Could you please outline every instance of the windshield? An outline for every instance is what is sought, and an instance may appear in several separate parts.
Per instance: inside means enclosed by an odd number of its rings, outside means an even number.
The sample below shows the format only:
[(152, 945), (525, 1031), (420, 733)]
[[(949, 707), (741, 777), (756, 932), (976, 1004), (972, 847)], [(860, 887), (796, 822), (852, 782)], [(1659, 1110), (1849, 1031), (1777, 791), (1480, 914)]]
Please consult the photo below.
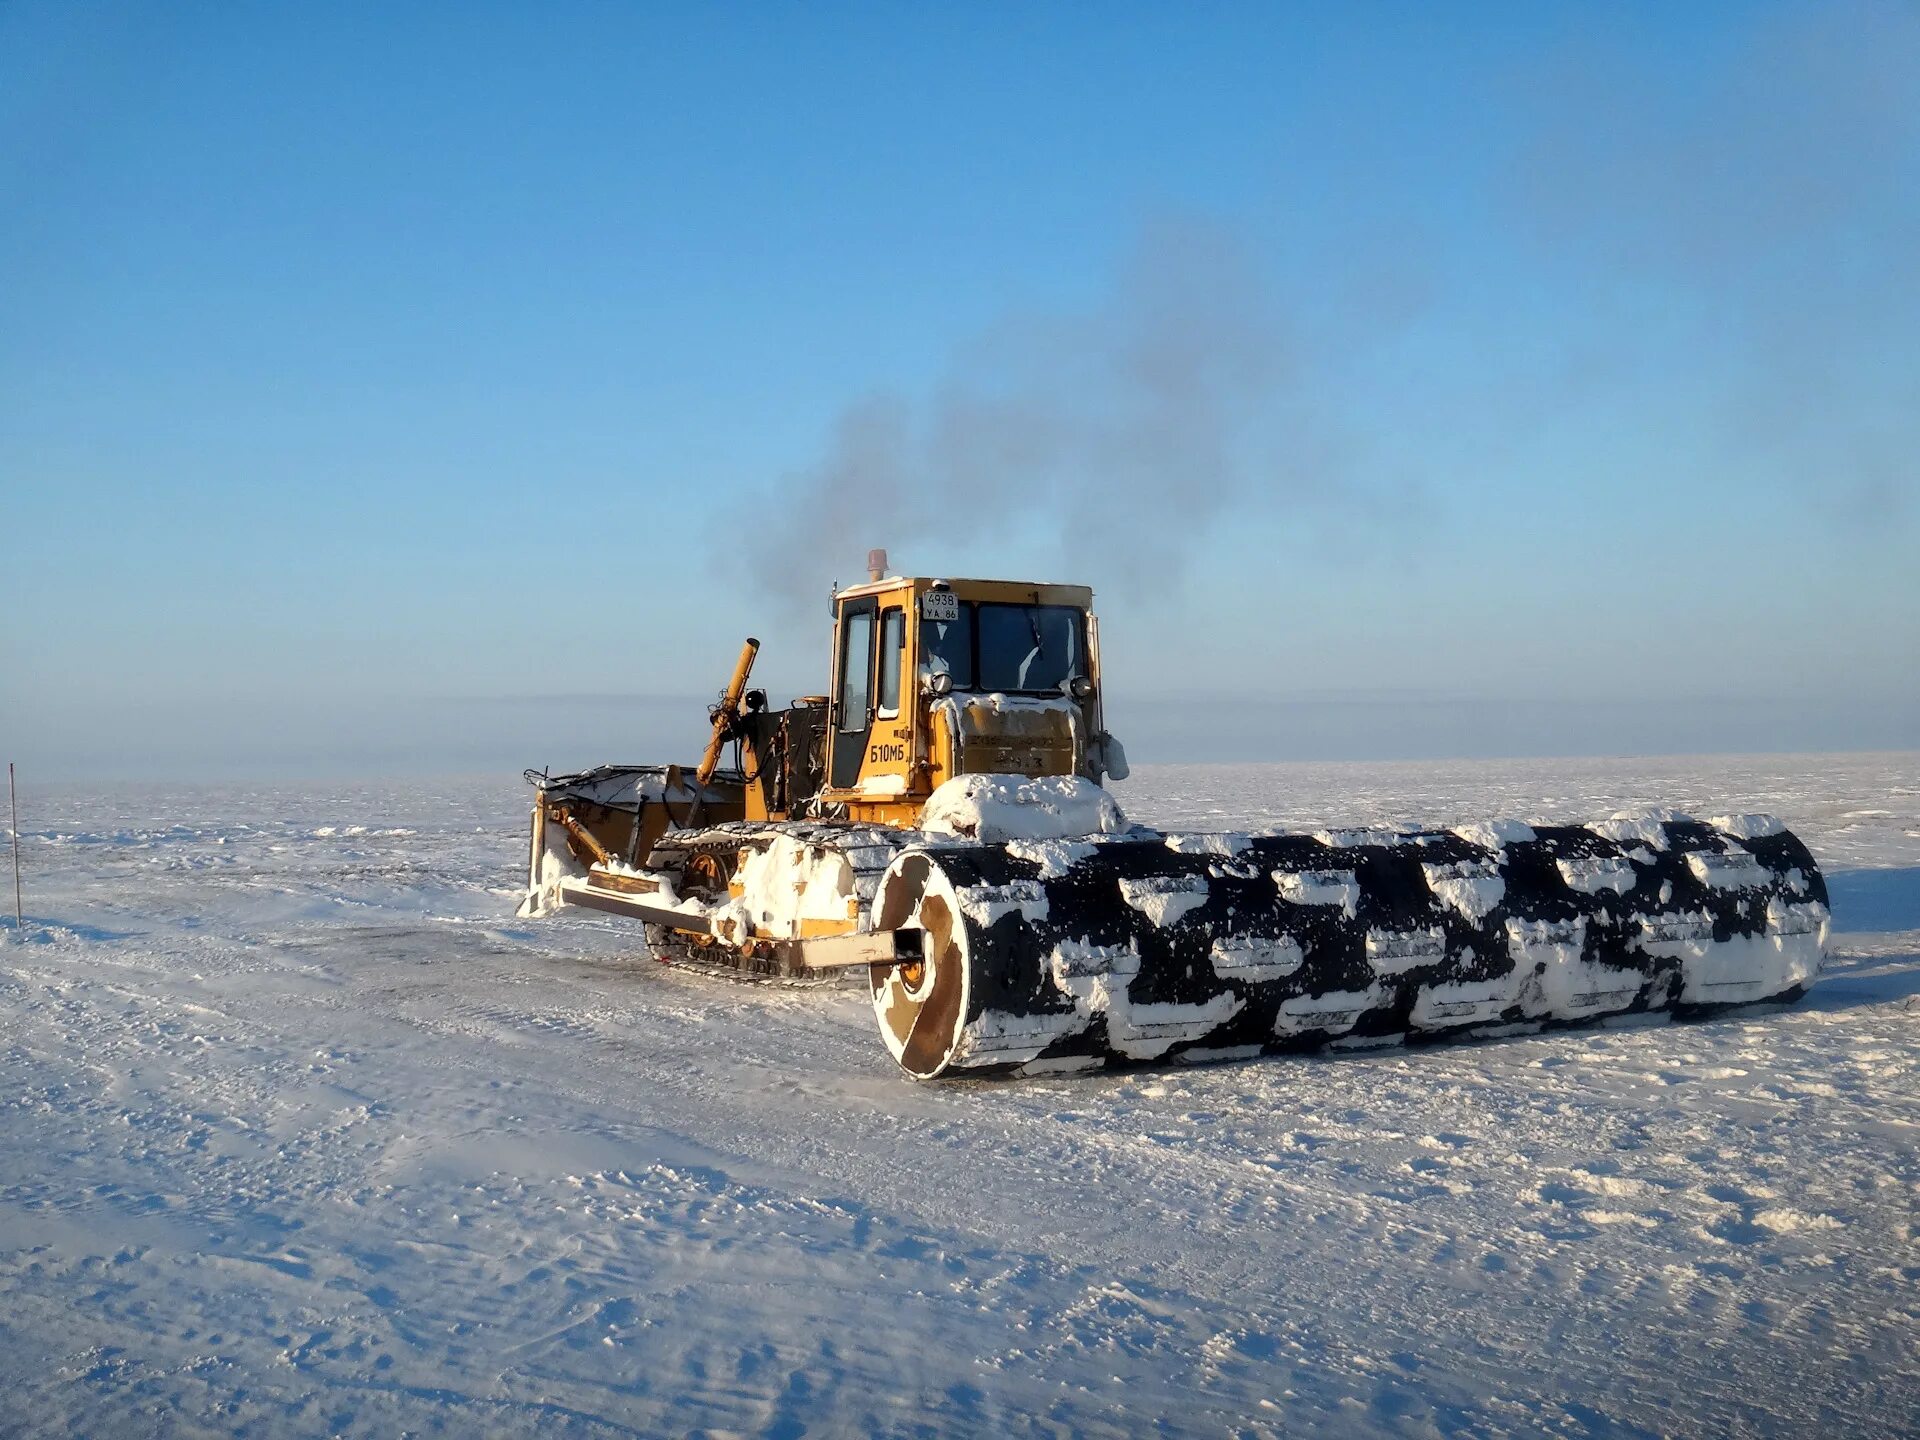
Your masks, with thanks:
[(1060, 692), (1070, 679), (1086, 674), (1080, 610), (1069, 606), (1027, 606), (984, 602), (976, 606), (978, 688), (989, 691)]
[(923, 621), (921, 631), (922, 662), (930, 673), (947, 673), (955, 689), (970, 690), (973, 684), (973, 606), (959, 605), (954, 620), (945, 622)]

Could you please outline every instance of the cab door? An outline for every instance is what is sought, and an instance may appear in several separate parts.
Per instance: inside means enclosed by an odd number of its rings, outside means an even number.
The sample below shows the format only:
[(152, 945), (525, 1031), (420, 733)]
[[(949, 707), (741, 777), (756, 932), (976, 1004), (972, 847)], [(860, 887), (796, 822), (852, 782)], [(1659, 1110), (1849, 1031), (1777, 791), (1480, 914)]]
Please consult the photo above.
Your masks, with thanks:
[(878, 614), (871, 729), (861, 781), (870, 795), (907, 795), (912, 778), (914, 710), (906, 635), (908, 613), (897, 595), (884, 597)]
[(839, 653), (836, 658), (836, 685), (833, 708), (829, 784), (835, 788), (850, 788), (858, 783), (873, 721), (873, 665), (877, 600), (871, 596), (846, 602), (841, 612)]

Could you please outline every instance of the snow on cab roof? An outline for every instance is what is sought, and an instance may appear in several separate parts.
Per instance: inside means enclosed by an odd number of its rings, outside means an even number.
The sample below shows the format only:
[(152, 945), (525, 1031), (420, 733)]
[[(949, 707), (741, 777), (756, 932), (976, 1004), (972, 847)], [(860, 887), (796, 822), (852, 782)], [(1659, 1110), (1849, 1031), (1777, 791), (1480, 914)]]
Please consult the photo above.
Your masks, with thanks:
[(1091, 587), (1073, 584), (994, 578), (903, 576), (893, 575), (882, 579), (835, 589), (836, 598), (883, 593), (908, 585), (917, 590), (945, 584), (957, 590), (988, 588), (1032, 592), (1043, 603), (1089, 605), (1093, 594)]

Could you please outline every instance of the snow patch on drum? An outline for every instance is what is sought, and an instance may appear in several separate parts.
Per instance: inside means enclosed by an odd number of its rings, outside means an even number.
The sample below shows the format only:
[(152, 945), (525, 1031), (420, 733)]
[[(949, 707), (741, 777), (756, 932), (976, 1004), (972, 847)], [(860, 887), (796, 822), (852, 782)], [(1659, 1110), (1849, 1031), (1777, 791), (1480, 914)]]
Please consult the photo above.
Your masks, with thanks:
[(1290, 935), (1276, 937), (1240, 936), (1215, 940), (1209, 953), (1215, 975), (1221, 978), (1254, 983), (1285, 977), (1297, 971), (1305, 961), (1304, 949)]
[(1157, 927), (1170, 926), (1192, 910), (1205, 903), (1209, 894), (1206, 876), (1154, 876), (1137, 879), (1121, 878), (1118, 882), (1120, 893), (1126, 904), (1143, 914)]
[(1422, 869), (1430, 889), (1438, 900), (1454, 909), (1471, 922), (1480, 923), (1505, 897), (1506, 883), (1494, 861), (1487, 859), (1423, 864)]
[(1624, 857), (1595, 856), (1591, 857), (1564, 857), (1556, 860), (1556, 867), (1567, 887), (1585, 894), (1593, 895), (1608, 890), (1624, 895), (1637, 884), (1637, 873), (1632, 863)]
[(1272, 876), (1282, 898), (1294, 904), (1339, 906), (1350, 920), (1357, 914), (1360, 889), (1355, 872), (1350, 870), (1307, 870), (1301, 871), (1275, 870)]
[(1703, 883), (1717, 889), (1738, 889), (1755, 888), (1765, 885), (1773, 877), (1750, 852), (1743, 850), (1731, 849), (1723, 853), (1697, 851), (1685, 855), (1686, 864), (1695, 877)]

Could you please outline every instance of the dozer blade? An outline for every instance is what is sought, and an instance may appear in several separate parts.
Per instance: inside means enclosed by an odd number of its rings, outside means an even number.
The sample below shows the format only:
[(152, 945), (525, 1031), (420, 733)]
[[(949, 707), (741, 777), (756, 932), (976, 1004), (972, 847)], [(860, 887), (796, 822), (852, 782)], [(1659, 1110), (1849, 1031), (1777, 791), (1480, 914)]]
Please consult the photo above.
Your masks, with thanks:
[(1536, 829), (1512, 821), (1429, 832), (1359, 831), (1270, 836), (1178, 835), (999, 844), (927, 843), (898, 855), (883, 876), (873, 904), (874, 928), (922, 930), (919, 959), (871, 971), (870, 985), (883, 1039), (903, 1069), (917, 1077), (1013, 1069), (1028, 1073), (1172, 1059), (1221, 1060), (1282, 1051), (1528, 1030), (1638, 1011), (1694, 1011), (1799, 995), (1821, 966), (1828, 921), (1826, 887), (1806, 846), (1767, 816), (1732, 817), (1707, 823), (1667, 814)]

